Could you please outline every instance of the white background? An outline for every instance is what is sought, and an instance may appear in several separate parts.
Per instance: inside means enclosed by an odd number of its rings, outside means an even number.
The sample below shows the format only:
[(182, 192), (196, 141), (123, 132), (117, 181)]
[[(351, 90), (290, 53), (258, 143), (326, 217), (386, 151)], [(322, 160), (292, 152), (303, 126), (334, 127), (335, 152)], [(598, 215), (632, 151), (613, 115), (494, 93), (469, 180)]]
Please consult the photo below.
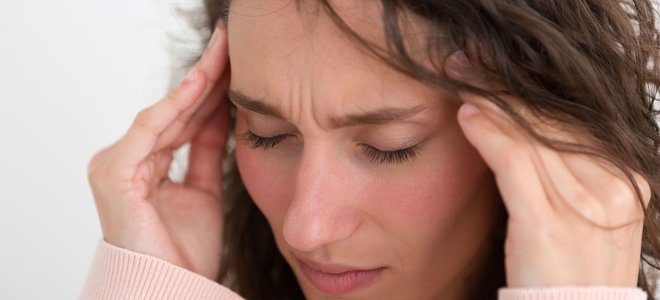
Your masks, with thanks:
[(194, 33), (174, 11), (178, 8), (200, 8), (194, 0), (104, 0), (88, 1), (84, 0), (38, 1), (0, 1), (0, 299), (76, 299), (87, 273), (96, 245), (101, 235), (93, 200), (87, 184), (86, 173), (87, 162), (95, 152), (119, 138), (125, 131), (138, 111), (156, 101), (166, 92), (172, 68), (170, 64), (181, 59), (168, 56), (167, 50), (171, 45), (168, 33), (183, 38), (185, 51), (193, 52), (199, 46)]
[(138, 111), (156, 101), (167, 91), (173, 58), (169, 57), (167, 50), (171, 45), (168, 34), (189, 38), (188, 51), (198, 46), (181, 17), (173, 12), (178, 7), (200, 7), (194, 0), (133, 0), (73, 0), (51, 1), (39, 0), (34, 1), (0, 1), (0, 299), (76, 299), (86, 277), (97, 242), (101, 237), (100, 225), (86, 177), (87, 162), (95, 152), (121, 137)]

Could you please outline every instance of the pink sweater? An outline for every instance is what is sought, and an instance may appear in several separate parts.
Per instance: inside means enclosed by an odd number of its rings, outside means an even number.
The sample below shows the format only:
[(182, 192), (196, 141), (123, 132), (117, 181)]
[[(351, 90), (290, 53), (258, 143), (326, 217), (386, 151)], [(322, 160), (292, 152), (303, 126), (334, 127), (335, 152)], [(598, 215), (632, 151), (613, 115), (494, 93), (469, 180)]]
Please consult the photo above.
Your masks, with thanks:
[[(113, 246), (100, 240), (90, 272), (79, 299), (120, 299), (124, 300), (137, 299), (190, 299), (203, 300), (207, 299), (238, 300), (243, 298), (227, 288), (202, 276), (157, 258)], [(601, 300), (647, 300), (647, 294), (639, 288), (627, 287), (604, 287), (564, 287), (520, 289), (508, 288), (500, 289), (498, 299), (503, 300)]]

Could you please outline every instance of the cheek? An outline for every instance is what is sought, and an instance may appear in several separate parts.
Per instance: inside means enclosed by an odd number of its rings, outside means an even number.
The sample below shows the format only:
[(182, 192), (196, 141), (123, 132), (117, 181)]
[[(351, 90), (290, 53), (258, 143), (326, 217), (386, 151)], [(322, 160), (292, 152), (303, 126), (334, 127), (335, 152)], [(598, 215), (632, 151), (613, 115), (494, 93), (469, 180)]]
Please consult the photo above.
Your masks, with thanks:
[(378, 219), (393, 232), (398, 232), (398, 236), (405, 238), (412, 242), (421, 240), (428, 241), (436, 240), (446, 234), (470, 208), (481, 185), (483, 180), (488, 173), (487, 167), (474, 148), (466, 141), (461, 133), (456, 131), (431, 145), (433, 152), (421, 157), (417, 168), (407, 174), (402, 174), (389, 180), (373, 179), (369, 184), (377, 187), (378, 195), (378, 203), (372, 203), (373, 217)]
[[(264, 151), (251, 149), (241, 141), (236, 140), (236, 158), (239, 172), (244, 185), (246, 189), (257, 206), (266, 217), (271, 225), (281, 223), (285, 215), (289, 205), (289, 201), (293, 193), (293, 168), (289, 168), (280, 161), (268, 157)], [(236, 132), (242, 133), (239, 125)]]

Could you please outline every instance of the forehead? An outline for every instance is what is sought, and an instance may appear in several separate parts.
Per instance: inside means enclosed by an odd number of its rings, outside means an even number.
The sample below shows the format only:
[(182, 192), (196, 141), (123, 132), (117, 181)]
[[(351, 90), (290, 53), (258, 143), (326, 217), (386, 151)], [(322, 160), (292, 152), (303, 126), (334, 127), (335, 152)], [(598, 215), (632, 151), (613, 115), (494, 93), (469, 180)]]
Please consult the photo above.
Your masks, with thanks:
[[(349, 63), (358, 58), (369, 58), (361, 53), (355, 43), (342, 33), (322, 10), (318, 1), (272, 0), (233, 0), (230, 8), (229, 27), (230, 51), (231, 57), (237, 59), (250, 58), (255, 64), (275, 61), (285, 61), (282, 65), (298, 61), (303, 58), (315, 61), (320, 58), (332, 60), (336, 66), (343, 63)], [(355, 1), (346, 5), (333, 6), (359, 33), (373, 41), (379, 42), (383, 38), (378, 36), (382, 27), (379, 19), (379, 8), (377, 1)]]
[[(311, 98), (333, 97), (333, 102), (338, 103), (337, 99), (359, 99), (376, 98), (382, 101), (400, 101), (410, 96), (413, 90), (416, 97), (437, 97), (437, 91), (420, 82), (396, 72), (387, 65), (368, 53), (336, 25), (316, 1), (270, 0), (233, 0), (230, 8), (229, 19), (229, 49), (232, 68), (232, 88), (248, 93), (252, 96), (265, 99), (277, 106), (282, 98), (295, 98), (295, 93), (312, 93)], [(332, 1), (333, 7), (345, 22), (358, 34), (379, 47), (386, 49), (381, 12), (380, 1)], [(409, 31), (405, 39), (412, 40), (423, 35), (423, 30)]]

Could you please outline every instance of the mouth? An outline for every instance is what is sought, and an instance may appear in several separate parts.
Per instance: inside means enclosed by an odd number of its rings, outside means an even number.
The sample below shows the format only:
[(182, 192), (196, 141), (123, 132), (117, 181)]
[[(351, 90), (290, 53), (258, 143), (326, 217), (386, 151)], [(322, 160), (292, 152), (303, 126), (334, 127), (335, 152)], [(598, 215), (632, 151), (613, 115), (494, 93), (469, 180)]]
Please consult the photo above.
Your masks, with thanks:
[(372, 284), (377, 280), (386, 268), (385, 267), (371, 268), (359, 268), (336, 264), (325, 264), (307, 260), (299, 260), (301, 269), (306, 278), (317, 288), (323, 292), (330, 294), (337, 295), (347, 294), (353, 292), (363, 289)]

